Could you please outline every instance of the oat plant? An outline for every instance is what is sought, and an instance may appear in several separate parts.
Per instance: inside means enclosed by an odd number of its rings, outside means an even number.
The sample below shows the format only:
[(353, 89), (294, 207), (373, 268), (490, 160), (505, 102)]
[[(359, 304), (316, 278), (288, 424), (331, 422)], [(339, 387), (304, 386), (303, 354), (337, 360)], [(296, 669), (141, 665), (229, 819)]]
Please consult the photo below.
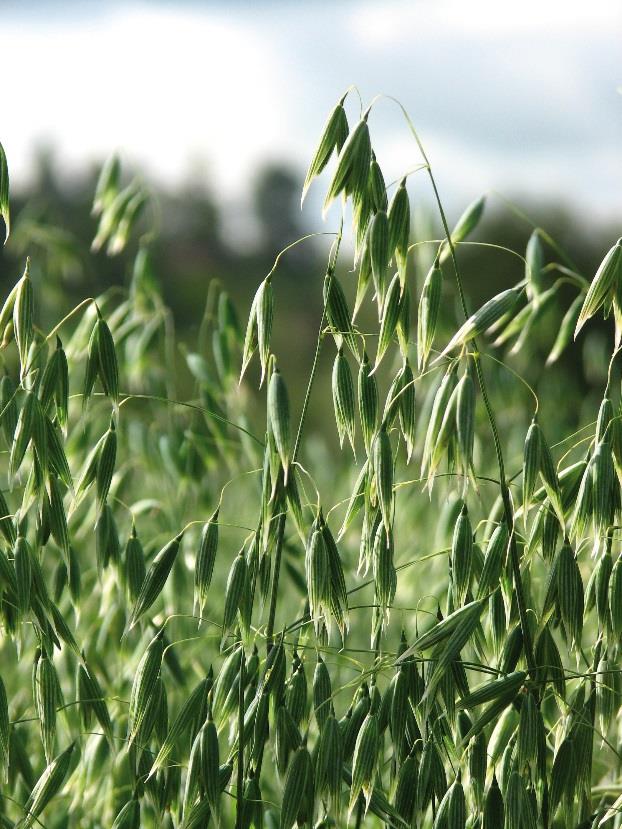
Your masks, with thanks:
[[(324, 188), (329, 250), (315, 289), (323, 304), (304, 394), (299, 400), (271, 344), (288, 323), (279, 310), (279, 262), (259, 281), (245, 327), (223, 285), (210, 283), (195, 342), (180, 342), (153, 273), (154, 198), (139, 179), (126, 184), (118, 158), (104, 166), (94, 199), (94, 251), (136, 250), (128, 287), (85, 299), (47, 332), (38, 323), (47, 274), (33, 255), (0, 309), (2, 488), (0, 492), (0, 824), (5, 827), (236, 827), (352, 827), (524, 829), (622, 825), (620, 742), (622, 595), (621, 517), (622, 441), (616, 359), (622, 335), (622, 239), (612, 245), (593, 279), (579, 272), (545, 229), (535, 228), (523, 253), (488, 244), (497, 264), (519, 256), (525, 278), (472, 309), (460, 260), (485, 207), (480, 198), (451, 227), (427, 155), (407, 114), (400, 108), (420, 161), (388, 186), (371, 141), (378, 100), (359, 113), (351, 89), (331, 111), (308, 170), (302, 196)], [(559, 435), (540, 413), (539, 398), (512, 366), (537, 332), (551, 342), (541, 385), (546, 384), (565, 348), (601, 316), (612, 319), (611, 360), (599, 410), (575, 434)], [(411, 177), (426, 177), (437, 209), (441, 238), (414, 239), (411, 218)], [(9, 181), (5, 153), (0, 146), (0, 213), (9, 232)], [(323, 440), (338, 450), (321, 453), (308, 423), (309, 404), (322, 413)], [(318, 400), (318, 373), (327, 355), (332, 362), (328, 399)], [(550, 336), (545, 311), (563, 303), (564, 320)], [(17, 215), (13, 235), (27, 251), (29, 238)], [(182, 372), (192, 378), (192, 394), (180, 394)], [(511, 418), (503, 406), (512, 387)]]

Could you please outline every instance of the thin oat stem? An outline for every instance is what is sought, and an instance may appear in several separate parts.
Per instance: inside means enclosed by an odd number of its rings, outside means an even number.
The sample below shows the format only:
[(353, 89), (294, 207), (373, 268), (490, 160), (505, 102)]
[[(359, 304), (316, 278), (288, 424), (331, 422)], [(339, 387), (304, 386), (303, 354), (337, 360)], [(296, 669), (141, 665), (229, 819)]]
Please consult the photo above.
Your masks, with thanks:
[[(501, 494), (506, 522), (510, 533), (510, 556), (526, 660), (530, 676), (535, 679), (536, 671), (536, 663), (528, 620), (526, 603), (520, 570), (519, 554), (513, 529), (514, 519), (509, 489), (506, 480), (503, 454), (495, 417), (489, 398), (476, 344), (473, 342), (476, 352), (473, 359), (479, 386), (493, 437), (501, 485)], [(454, 269), (459, 296), (465, 320), (469, 319), (469, 314), (460, 270), (457, 261), (456, 253), (435, 178), (424, 148), (413, 124), (405, 109), (399, 102), (395, 101), (402, 111), (411, 132), (428, 167), (428, 173), (449, 249)]]

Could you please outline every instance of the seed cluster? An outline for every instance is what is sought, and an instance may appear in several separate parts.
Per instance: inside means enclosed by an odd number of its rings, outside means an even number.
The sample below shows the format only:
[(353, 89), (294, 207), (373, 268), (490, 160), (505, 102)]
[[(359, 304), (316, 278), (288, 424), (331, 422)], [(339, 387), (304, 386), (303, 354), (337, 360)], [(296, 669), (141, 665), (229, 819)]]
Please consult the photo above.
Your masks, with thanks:
[[(350, 130), (345, 95), (330, 114), (304, 182), (303, 196), (336, 157), (323, 208), (341, 200), (343, 211), (321, 285), (322, 311), (316, 351), (304, 401), (290, 400), (286, 378), (274, 352), (277, 267), (258, 285), (244, 334), (228, 294), (213, 283), (195, 351), (181, 351), (197, 393), (187, 402), (175, 398), (177, 361), (170, 317), (150, 274), (149, 234), (141, 240), (127, 298), (108, 293), (80, 304), (47, 335), (36, 324), (36, 262), (30, 263), (0, 309), (5, 375), (0, 382), (0, 424), (6, 447), (0, 503), (0, 824), (7, 827), (271, 827), (385, 826), (394, 829), (525, 829), (619, 825), (622, 592), (621, 516), (622, 428), (612, 371), (622, 335), (622, 240), (613, 245), (591, 282), (554, 259), (558, 248), (537, 228), (526, 245), (524, 279), (468, 313), (458, 251), (479, 223), (485, 200), (474, 201), (450, 231), (438, 199), (444, 234), (421, 277), (416, 324), (409, 319), (416, 281), (412, 266), (411, 207), (407, 175), (388, 188), (372, 145), (368, 108)], [(586, 440), (550, 442), (539, 408), (529, 412), (520, 472), (508, 478), (505, 447), (481, 361), (485, 342), (518, 353), (568, 283), (578, 292), (564, 316), (546, 364), (553, 364), (594, 315), (614, 313), (615, 345), (601, 407)], [(115, 158), (103, 169), (93, 203), (98, 226), (92, 248), (114, 255), (127, 246), (149, 196), (136, 181), (122, 188), (120, 163)], [(332, 349), (330, 392), (341, 458), (330, 467), (332, 490), (323, 485), (305, 423), (322, 349)], [(347, 286), (342, 241), (346, 217), (351, 217), (356, 286)], [(8, 170), (0, 144), (0, 213), (9, 231)], [(456, 321), (442, 302), (455, 281), (464, 316)], [(256, 414), (254, 384), (265, 397), (265, 416)], [(438, 194), (431, 167), (413, 129), (434, 193)], [(437, 527), (445, 547), (432, 553)]]

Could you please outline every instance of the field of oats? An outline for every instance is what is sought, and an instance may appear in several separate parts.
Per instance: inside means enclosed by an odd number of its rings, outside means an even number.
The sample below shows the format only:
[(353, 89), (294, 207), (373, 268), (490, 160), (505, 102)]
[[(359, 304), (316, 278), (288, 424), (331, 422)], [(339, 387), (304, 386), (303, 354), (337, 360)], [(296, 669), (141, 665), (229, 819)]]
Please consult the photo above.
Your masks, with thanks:
[[(544, 226), (528, 226), (528, 245), (515, 250), (479, 232), (487, 200), (478, 199), (450, 224), (425, 149), (405, 111), (403, 123), (420, 155), (420, 165), (388, 184), (374, 152), (372, 118), (348, 92), (331, 111), (299, 189), (321, 191), (332, 218), (314, 240), (325, 259), (304, 286), (319, 310), (305, 371), (291, 369), (291, 348), (300, 333), (282, 305), (282, 272), (291, 256), (305, 258), (309, 236), (291, 240), (247, 295), (233, 299), (221, 281), (204, 282), (204, 306), (182, 338), (155, 275), (160, 224), (155, 196), (113, 158), (102, 170), (93, 199), (92, 265), (124, 253), (130, 263), (129, 278), (79, 302), (55, 319), (58, 257), (71, 262), (72, 240), (24, 209), (11, 219), (10, 164), (0, 146), (0, 211), (19, 270), (1, 301), (0, 466), (0, 825), (61, 829), (369, 827), (456, 829), (554, 829), (621, 825), (620, 650), (622, 631), (620, 340), (622, 336), (622, 240), (610, 239), (596, 271), (584, 272)], [(439, 237), (414, 235), (410, 184), (414, 176), (431, 189)], [(583, 338), (597, 377), (580, 400), (560, 366)], [(488, 279), (474, 303), (468, 263), (475, 247), (497, 273), (517, 273), (516, 281)]]

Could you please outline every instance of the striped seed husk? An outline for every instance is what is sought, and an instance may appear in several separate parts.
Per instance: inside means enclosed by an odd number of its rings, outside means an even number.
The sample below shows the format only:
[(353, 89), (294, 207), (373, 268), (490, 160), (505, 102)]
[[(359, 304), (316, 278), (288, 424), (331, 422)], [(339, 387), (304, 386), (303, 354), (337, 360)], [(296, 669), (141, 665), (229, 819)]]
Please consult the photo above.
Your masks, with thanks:
[(459, 657), (460, 653), (479, 625), (479, 618), (483, 608), (484, 602), (472, 602), (464, 607), (469, 610), (463, 618), (464, 622), (453, 630), (446, 643), (433, 654), (434, 659), (438, 655), (433, 671), (427, 680), (423, 701), (427, 701), (428, 709), (433, 702), (438, 686), (450, 668), (453, 661)]
[(99, 347), (100, 317), (98, 316), (92, 329), (87, 348), (87, 359), (84, 376), (83, 387), (83, 399), (82, 404), (84, 410), (92, 393), (97, 378), (99, 373)]
[(574, 332), (579, 316), (584, 299), (582, 294), (579, 295), (568, 308), (560, 324), (555, 341), (546, 361), (546, 366), (549, 366), (556, 362), (564, 352), (573, 339)]
[(463, 346), (476, 337), (483, 333), (514, 308), (522, 290), (521, 288), (511, 288), (500, 293), (489, 300), (465, 322), (451, 339), (440, 355), (436, 358), (435, 362), (446, 356), (453, 350), (459, 346)]
[(403, 652), (395, 662), (399, 664), (415, 653), (427, 650), (450, 638), (457, 627), (465, 625), (477, 609), (481, 612), (484, 602), (480, 600), (470, 602), (454, 611), (417, 638), (414, 643)]
[[(468, 237), (476, 228), (483, 214), (486, 196), (482, 196), (469, 204), (459, 218), (450, 235), (451, 240), (453, 245), (457, 245)], [(441, 249), (439, 258), (442, 264), (450, 255), (450, 247), (444, 242)]]
[(408, 749), (406, 726), (408, 717), (409, 704), (408, 700), (410, 689), (410, 672), (408, 663), (402, 663), (398, 670), (393, 687), (390, 706), (390, 723), (392, 739), (394, 744), (398, 762), (405, 760)]
[(158, 687), (157, 682), (160, 676), (164, 647), (162, 636), (158, 633), (151, 641), (141, 659), (134, 677), (131, 691), (128, 718), (128, 737), (131, 743), (139, 732), (144, 721), (148, 716), (156, 699)]
[(459, 606), (464, 603), (470, 585), (472, 568), (473, 546), (473, 533), (466, 505), (464, 503), (455, 525), (452, 541), (451, 558), (451, 565), (452, 581), (455, 602)]
[(117, 438), (114, 420), (111, 420), (110, 426), (104, 437), (98, 457), (95, 474), (95, 478), (97, 493), (97, 500), (98, 514), (100, 514), (107, 500), (116, 461), (117, 445)]
[(203, 527), (195, 565), (194, 602), (199, 609), (199, 615), (202, 615), (211, 582), (218, 546), (219, 530), (218, 524), (219, 508), (217, 508), (207, 523)]
[(377, 494), (385, 527), (388, 533), (392, 525), (393, 497), (393, 459), (390, 439), (384, 424), (375, 436), (373, 451), (373, 468)]
[(118, 191), (121, 170), (120, 163), (118, 156), (116, 154), (109, 157), (103, 165), (99, 175), (95, 190), (92, 214), (94, 216), (100, 215), (104, 209), (111, 203)]
[(131, 800), (124, 804), (116, 816), (111, 829), (139, 829), (140, 825), (140, 801), (137, 796), (133, 796)]
[(99, 328), (97, 336), (97, 350), (98, 372), (104, 391), (116, 404), (118, 402), (119, 392), (119, 374), (117, 357), (113, 338), (107, 323), (100, 315), (96, 324)]
[(250, 594), (249, 596), (248, 568), (243, 549), (241, 550), (234, 560), (229, 572), (225, 594), (225, 606), (223, 614), (223, 640), (225, 635), (232, 627), (237, 615), (243, 628), (247, 629), (250, 621), (248, 617)]
[(76, 502), (78, 502), (90, 485), (95, 481), (96, 477), (99, 459), (104, 443), (109, 432), (106, 431), (91, 450), (87, 456), (76, 489)]
[(58, 484), (58, 480), (54, 474), (50, 474), (47, 483), (47, 493), (49, 500), (49, 508), (48, 517), (51, 534), (63, 553), (64, 559), (68, 564), (70, 552), (70, 541), (66, 515), (61, 492)]
[(82, 653), (82, 660), (79, 666), (79, 684), (83, 694), (84, 705), (94, 714), (106, 737), (110, 746), (113, 746), (113, 728), (104, 694), (100, 684), (95, 674), (84, 659), (84, 655)]
[(622, 637), (622, 554), (620, 554), (614, 563), (609, 581), (609, 606), (611, 625), (614, 633), (618, 638)]
[(338, 723), (332, 713), (326, 719), (319, 738), (319, 742), (316, 756), (315, 769), (317, 793), (321, 796), (327, 794), (329, 802), (329, 807), (335, 817), (339, 810), (339, 802), (342, 782), (343, 762), (343, 739)]
[(385, 181), (382, 171), (378, 163), (374, 152), (372, 150), (372, 160), (370, 166), (368, 185), (368, 192), (372, 211), (388, 211), (388, 200)]
[(432, 348), (436, 331), (439, 316), (443, 277), (439, 263), (437, 259), (425, 278), (419, 302), (418, 316), (417, 339), (418, 368), (420, 372), (425, 371), (430, 352)]
[(48, 414), (56, 395), (59, 383), (60, 365), (60, 356), (63, 348), (57, 346), (47, 361), (40, 384), (39, 395), (43, 411)]
[(590, 318), (603, 306), (606, 312), (612, 299), (612, 293), (619, 276), (622, 263), (622, 239), (619, 239), (614, 246), (610, 249), (601, 263), (594, 278), (591, 283), (580, 311), (574, 333), (575, 339), (585, 323)]
[(348, 608), (348, 597), (342, 561), (334, 538), (327, 524), (322, 520), (321, 527), (328, 558), (330, 576), (329, 581), (329, 597), (330, 609), (343, 638), (349, 625)]
[(399, 275), (396, 273), (390, 284), (383, 302), (379, 337), (375, 362), (373, 371), (375, 372), (388, 348), (396, 331), (399, 319), (402, 312), (402, 286), (399, 279)]
[(603, 440), (595, 447), (592, 466), (592, 514), (595, 539), (595, 549), (599, 549), (603, 543), (608, 529), (613, 522), (614, 513), (616, 506), (616, 493), (614, 489), (618, 489), (618, 502), (619, 500), (619, 489), (614, 468), (610, 441)]
[(564, 527), (565, 518), (561, 496), (561, 492), (557, 473), (548, 444), (540, 428), (539, 424), (535, 423), (535, 428), (540, 430), (540, 473), (545, 490), (553, 508), (558, 516), (561, 526)]
[(402, 179), (396, 190), (388, 211), (389, 235), (389, 248), (391, 255), (394, 255), (398, 269), (401, 285), (405, 284), (407, 258), (410, 229), (410, 204), (406, 187), (406, 179)]
[(12, 446), (14, 436), (18, 418), (18, 411), (15, 397), (16, 393), (16, 388), (9, 374), (5, 374), (0, 381), (0, 412), (2, 413), (1, 420), (2, 429), (8, 446)]
[(385, 296), (385, 276), (391, 253), (389, 247), (389, 225), (387, 213), (381, 210), (376, 213), (369, 226), (367, 243), (369, 248), (371, 269), (379, 310), (383, 307)]
[(609, 626), (609, 584), (613, 567), (613, 563), (611, 555), (609, 551), (605, 551), (601, 556), (594, 571), (595, 575), (594, 584), (594, 596), (598, 619), (601, 630), (606, 630)]
[(286, 386), (278, 369), (274, 368), (270, 377), (268, 388), (268, 421), (285, 474), (285, 483), (287, 483), (290, 451), (290, 427), (289, 404)]
[(540, 714), (533, 694), (529, 691), (522, 696), (519, 725), (518, 730), (517, 752), (518, 764), (520, 770), (524, 769), (526, 765), (532, 763), (536, 760), (538, 743), (539, 723)]
[(619, 674), (614, 664), (605, 656), (598, 662), (596, 681), (596, 712), (601, 734), (605, 737), (610, 729), (611, 725), (615, 720), (620, 704), (620, 687)]
[(592, 472), (593, 462), (593, 457), (590, 458), (583, 471), (579, 488), (576, 498), (574, 509), (571, 522), (571, 537), (575, 539), (581, 539), (584, 535), (589, 525), (593, 509), (593, 476)]
[[(6, 298), (0, 311), (0, 332), (5, 332), (9, 326), (12, 331), (13, 325), (13, 318), (15, 302), (20, 285), (19, 280), (13, 287)], [(6, 342), (3, 342), (3, 347), (9, 343), (11, 338), (7, 339), (5, 335)], [(1, 159), (1, 151), (0, 153), (0, 161)]]
[(35, 697), (36, 707), (40, 722), (41, 735), (45, 758), (48, 765), (53, 761), (56, 739), (56, 709), (59, 702), (57, 690), (59, 686), (56, 671), (52, 661), (44, 655), (37, 662), (35, 672)]
[(9, 464), (9, 476), (14, 477), (17, 473), (21, 465), (28, 447), (33, 437), (39, 406), (37, 397), (33, 391), (30, 390), (25, 392), (18, 418), (14, 438), (11, 448)]
[(497, 587), (499, 580), (505, 561), (508, 546), (509, 536), (507, 525), (504, 521), (497, 525), (490, 538), (486, 549), (486, 553), (483, 566), (478, 585), (478, 590), (476, 598), (480, 599), (485, 597), (491, 591)]
[(61, 438), (56, 427), (49, 417), (43, 415), (44, 420), (48, 461), (49, 468), (63, 483), (68, 489), (73, 490), (73, 482), (71, 473)]
[(323, 287), (323, 297), (325, 313), (333, 336), (339, 349), (343, 340), (353, 354), (358, 360), (358, 350), (352, 324), (352, 320), (345, 295), (338, 279), (331, 268), (325, 276)]
[(560, 551), (558, 570), (558, 601), (563, 622), (572, 643), (578, 647), (580, 644), (583, 622), (584, 597), (582, 579), (574, 553), (568, 544), (564, 544)]
[(456, 364), (451, 363), (435, 393), (434, 399), (426, 433), (422, 455), (421, 468), (421, 478), (425, 477), (431, 463), (432, 455), (437, 445), (442, 423), (456, 384)]
[(393, 561), (393, 532), (387, 530), (384, 524), (379, 524), (375, 532), (372, 557), (374, 581), (377, 600), (383, 612), (388, 620), (388, 612), (394, 600), (397, 584), (397, 576)]
[(32, 284), (29, 273), (29, 263), (27, 262), (24, 273), (18, 284), (13, 309), (13, 326), (20, 359), (20, 378), (24, 379), (28, 363), (28, 354), (34, 333), (33, 324), (33, 305), (34, 305)]
[(32, 552), (29, 544), (24, 536), (19, 535), (16, 540), (13, 550), (17, 604), (16, 608), (20, 619), (30, 610), (31, 600), (32, 566)]
[(212, 711), (216, 719), (219, 730), (232, 712), (231, 702), (237, 705), (239, 693), (239, 678), (242, 655), (242, 648), (238, 646), (233, 648), (222, 664), (212, 692)]
[(525, 440), (523, 458), (523, 505), (525, 520), (529, 509), (537, 481), (541, 466), (541, 432), (534, 419), (529, 428)]
[(133, 525), (131, 534), (126, 544), (124, 561), (125, 565), (125, 581), (129, 599), (133, 602), (136, 602), (142, 588), (146, 574), (145, 560), (142, 545), (137, 535), (135, 525)]
[(504, 825), (505, 818), (504, 801), (495, 775), (493, 773), (493, 778), (488, 790), (486, 797), (482, 819), (482, 829), (495, 829)]
[(200, 709), (206, 700), (208, 692), (208, 681), (205, 677), (197, 685), (181, 707), (175, 719), (171, 725), (154, 761), (149, 774), (151, 776), (164, 766), (181, 736), (189, 730)]
[(457, 386), (456, 425), (457, 438), (465, 481), (467, 480), (471, 471), (473, 458), (475, 407), (475, 387), (470, 374), (467, 370), (463, 375)]
[(219, 772), (220, 765), (218, 735), (215, 723), (208, 709), (208, 717), (204, 727), (200, 744), (201, 762), (201, 776), (206, 795), (216, 827), (220, 825), (220, 796), (221, 792)]
[(297, 660), (292, 667), (292, 673), (286, 691), (286, 706), (293, 720), (297, 727), (306, 722), (307, 716), (307, 685), (304, 667), (301, 661)]
[(65, 750), (49, 763), (37, 781), (29, 796), (24, 808), (24, 817), (20, 824), (20, 829), (30, 829), (35, 823), (47, 805), (60, 790), (68, 773), (75, 744), (73, 741)]
[(566, 737), (559, 746), (556, 752), (554, 759), (551, 773), (550, 796), (550, 815), (554, 816), (557, 808), (568, 791), (574, 787), (576, 776), (576, 768), (574, 742), (572, 738)]
[(371, 454), (372, 442), (377, 428), (378, 404), (378, 391), (375, 377), (371, 374), (369, 362), (365, 352), (359, 368), (358, 381), (358, 396), (359, 414), (364, 443), (368, 458)]
[(612, 440), (612, 436), (609, 432), (610, 426), (614, 416), (614, 411), (612, 402), (610, 397), (605, 395), (599, 408), (596, 427), (595, 438), (597, 444), (606, 439)]
[(162, 548), (154, 558), (148, 570), (128, 624), (128, 628), (132, 628), (138, 620), (153, 604), (162, 592), (177, 556), (182, 538), (182, 534), (179, 534)]
[(377, 714), (369, 712), (366, 717), (357, 735), (352, 766), (352, 782), (350, 790), (349, 807), (350, 814), (357, 802), (359, 794), (363, 791), (367, 809), (372, 794), (375, 772), (378, 760), (379, 742)]
[(274, 749), (277, 768), (282, 778), (286, 772), (291, 754), (297, 750), (301, 743), (301, 737), (300, 732), (289, 711), (284, 705), (281, 704), (277, 707), (275, 715), (274, 738)]
[(351, 494), (343, 521), (337, 537), (337, 541), (342, 538), (354, 518), (365, 504), (365, 500), (368, 482), (371, 475), (371, 464), (367, 458), (361, 467)]
[(320, 529), (314, 529), (310, 535), (305, 556), (305, 569), (310, 611), (317, 632), (321, 625), (325, 606), (326, 606), (329, 594), (330, 567), (323, 534)]
[(488, 759), (487, 752), (487, 742), (485, 734), (481, 733), (469, 743), (468, 750), (468, 755), (469, 775), (471, 788), (477, 808), (481, 811), (484, 803), (484, 795), (487, 772)]
[(330, 113), (322, 133), (315, 152), (308, 169), (303, 188), (301, 202), (303, 202), (309, 187), (313, 180), (320, 175), (328, 163), (335, 150), (340, 151), (347, 138), (349, 130), (347, 118), (343, 105), (343, 98)]
[(365, 235), (362, 251), (359, 260), (357, 284), (355, 300), (352, 318), (353, 322), (356, 319), (369, 288), (372, 278), (371, 260), (368, 243), (366, 244), (367, 238)]
[(365, 115), (348, 136), (341, 149), (338, 159), (337, 167), (334, 174), (325, 199), (323, 209), (323, 215), (325, 215), (332, 202), (341, 192), (345, 191), (346, 195), (360, 195), (365, 185), (371, 159), (371, 146), (367, 121)]
[(289, 765), (283, 793), (280, 824), (280, 829), (291, 829), (300, 817), (305, 821), (310, 820), (313, 804), (314, 785), (313, 778), (313, 765), (307, 749), (304, 745), (297, 749)]
[(448, 791), (447, 824), (447, 829), (465, 829), (466, 823), (466, 802), (463, 787), (460, 780), (456, 780), (452, 785)]
[(317, 663), (314, 673), (312, 689), (313, 704), (313, 708), (318, 727), (321, 733), (332, 710), (332, 689), (330, 675), (322, 657), (318, 653)]
[(407, 825), (411, 825), (414, 817), (417, 806), (417, 788), (418, 774), (419, 770), (416, 756), (410, 755), (405, 760), (400, 766), (397, 778), (394, 801), (394, 806), (398, 815)]
[(455, 448), (457, 444), (457, 410), (460, 386), (456, 384), (453, 389), (442, 418), (435, 443), (432, 449), (428, 471), (428, 486), (430, 493), (434, 482), (434, 476), (444, 456), (447, 456), (448, 465), (451, 470), (454, 466)]
[(355, 415), (355, 397), (353, 381), (349, 364), (340, 347), (335, 358), (332, 374), (332, 391), (336, 422), (340, 444), (343, 448), (343, 442), (346, 434), (354, 453)]
[(257, 338), (261, 368), (261, 376), (260, 385), (262, 385), (265, 378), (269, 357), (273, 318), (274, 304), (273, 292), (271, 278), (267, 277), (261, 284), (257, 292), (256, 297), (257, 302), (256, 307)]
[(251, 304), (245, 335), (242, 352), (242, 357), (240, 375), (240, 383), (258, 346), (257, 306), (258, 304), (258, 295), (263, 285), (262, 282)]

